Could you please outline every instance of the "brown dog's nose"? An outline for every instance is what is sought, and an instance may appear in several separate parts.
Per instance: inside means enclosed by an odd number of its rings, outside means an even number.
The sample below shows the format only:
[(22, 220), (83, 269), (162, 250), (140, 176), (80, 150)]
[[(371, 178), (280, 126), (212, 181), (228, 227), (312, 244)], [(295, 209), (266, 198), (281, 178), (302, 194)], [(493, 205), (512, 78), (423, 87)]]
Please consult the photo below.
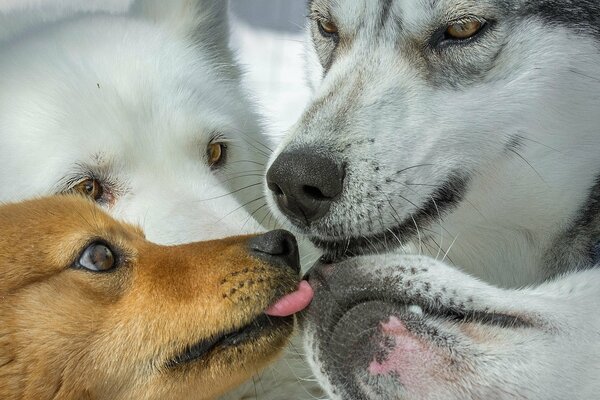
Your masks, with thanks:
[(295, 237), (290, 233), (284, 230), (275, 230), (253, 238), (248, 243), (250, 251), (254, 256), (271, 264), (279, 265), (285, 267), (289, 267), (297, 273), (300, 273), (300, 266), (298, 246)]
[(272, 192), (280, 210), (297, 223), (307, 225), (324, 217), (329, 210), (332, 203), (343, 192), (344, 171), (343, 166), (332, 157), (323, 154), (315, 149), (305, 149), (282, 153), (271, 166), (267, 174), (267, 185)]

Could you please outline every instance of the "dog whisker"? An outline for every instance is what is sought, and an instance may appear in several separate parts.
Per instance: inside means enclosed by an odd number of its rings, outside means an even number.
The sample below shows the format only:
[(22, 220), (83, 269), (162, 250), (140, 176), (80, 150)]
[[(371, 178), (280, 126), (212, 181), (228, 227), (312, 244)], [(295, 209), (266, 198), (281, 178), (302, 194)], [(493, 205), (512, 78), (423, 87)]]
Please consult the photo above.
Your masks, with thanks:
[[(247, 141), (246, 139), (242, 138), (246, 144), (250, 146), (259, 154), (265, 157), (265, 158), (269, 158), (271, 153), (269, 153), (262, 149)], [(233, 147), (235, 147), (243, 149), (245, 148), (245, 146), (237, 145), (232, 141), (228, 143)]]
[(540, 179), (544, 184), (548, 185), (548, 184), (544, 178), (530, 162), (516, 150), (512, 148), (510, 148), (507, 150), (514, 154), (520, 159), (528, 165)]
[[(267, 209), (264, 215), (259, 222), (260, 227), (261, 226), (264, 226), (263, 223), (266, 219), (272, 215), (269, 209)], [(267, 204), (266, 202), (264, 206), (268, 206), (268, 202)]]
[(418, 168), (430, 166), (429, 167), (435, 166), (435, 164), (425, 163), (424, 164), (420, 164), (411, 166), (400, 170), (396, 172), (396, 175), (399, 175), (407, 171)]
[[(233, 180), (245, 178), (254, 177), (263, 178), (264, 176), (263, 174), (253, 173), (246, 173), (248, 174), (243, 174), (235, 176), (233, 176), (223, 181), (225, 183)], [(254, 171), (257, 172), (259, 171)]]
[[(456, 236), (446, 251), (446, 252), (441, 260), (441, 262), (444, 262), (450, 252), (457, 240), (459, 236), (460, 235), (456, 235)], [(450, 258), (448, 257), (449, 260), (454, 264)]]
[(236, 208), (232, 211), (228, 213), (217, 221), (217, 223), (221, 222), (225, 219), (233, 214), (238, 211), (244, 209), (251, 204), (257, 201), (259, 201), (265, 199), (264, 195), (249, 201)]
[(238, 160), (236, 161), (228, 163), (231, 165), (236, 164), (247, 163), (257, 165), (263, 167), (266, 165), (257, 161), (251, 160)]
[(533, 143), (544, 147), (555, 152), (559, 153), (564, 155), (565, 153), (553, 147), (541, 142), (537, 140), (532, 139), (524, 135), (518, 135), (519, 140), (523, 140), (528, 141)]
[[(254, 217), (258, 212), (268, 206), (267, 202), (266, 204), (265, 202), (264, 204), (254, 210), (246, 219), (241, 229), (243, 230), (247, 223), (254, 218), (256, 220)], [(268, 210), (265, 215), (265, 218), (267, 214), (268, 216)]]
[(246, 186), (239, 189), (237, 189), (226, 194), (211, 198), (197, 200), (197, 202), (202, 202), (211, 201), (219, 199), (230, 196), (248, 189), (262, 185), (262, 181), (257, 183), (251, 184)]
[(242, 130), (238, 129), (234, 129), (235, 132), (243, 136), (245, 140), (249, 140), (261, 146), (266, 150), (266, 154), (269, 155), (273, 153), (273, 149), (263, 142), (256, 137), (250, 135)]

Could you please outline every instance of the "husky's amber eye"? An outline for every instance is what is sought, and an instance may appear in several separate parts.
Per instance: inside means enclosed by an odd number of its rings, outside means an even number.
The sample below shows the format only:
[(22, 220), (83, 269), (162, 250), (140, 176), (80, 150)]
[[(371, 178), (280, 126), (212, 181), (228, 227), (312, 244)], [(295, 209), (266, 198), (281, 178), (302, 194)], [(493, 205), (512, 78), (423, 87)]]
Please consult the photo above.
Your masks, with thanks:
[(93, 200), (98, 201), (103, 197), (104, 191), (102, 184), (96, 179), (89, 178), (82, 181), (77, 184), (72, 188), (72, 192), (80, 194)]
[(78, 265), (83, 268), (93, 272), (106, 272), (112, 270), (115, 266), (115, 257), (111, 249), (107, 246), (101, 243), (94, 243), (85, 249), (78, 261)]
[(474, 36), (479, 32), (480, 32), (484, 25), (482, 21), (472, 18), (474, 19), (465, 20), (453, 23), (447, 27), (445, 34), (448, 39), (459, 40), (465, 40), (470, 38)]
[(222, 143), (215, 142), (208, 145), (207, 151), (208, 162), (211, 167), (217, 167), (223, 163), (225, 159), (227, 147), (226, 144)]
[(319, 28), (321, 32), (326, 34), (329, 35), (334, 35), (338, 34), (339, 31), (337, 25), (331, 21), (327, 20), (319, 20), (318, 23)]

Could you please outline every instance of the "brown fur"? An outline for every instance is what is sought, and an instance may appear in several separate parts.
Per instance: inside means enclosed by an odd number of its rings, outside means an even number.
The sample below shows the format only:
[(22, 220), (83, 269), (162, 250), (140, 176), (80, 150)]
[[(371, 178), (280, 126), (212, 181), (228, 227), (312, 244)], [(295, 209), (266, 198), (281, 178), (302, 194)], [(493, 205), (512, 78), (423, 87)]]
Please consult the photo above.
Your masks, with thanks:
[[(62, 196), (0, 206), (0, 399), (138, 400), (153, 399), (212, 399), (250, 377), (273, 359), (285, 344), (292, 330), (290, 320), (282, 321), (256, 338), (235, 347), (217, 348), (200, 360), (174, 368), (167, 368), (167, 362), (189, 346), (221, 333), (241, 328), (256, 318), (277, 298), (295, 289), (298, 281), (292, 270), (268, 265), (252, 257), (247, 250), (247, 236), (171, 247), (160, 246), (146, 241), (139, 229), (117, 222), (86, 200), (70, 196)], [(97, 273), (72, 267), (84, 249), (99, 239), (110, 245), (122, 262), (113, 272)]]

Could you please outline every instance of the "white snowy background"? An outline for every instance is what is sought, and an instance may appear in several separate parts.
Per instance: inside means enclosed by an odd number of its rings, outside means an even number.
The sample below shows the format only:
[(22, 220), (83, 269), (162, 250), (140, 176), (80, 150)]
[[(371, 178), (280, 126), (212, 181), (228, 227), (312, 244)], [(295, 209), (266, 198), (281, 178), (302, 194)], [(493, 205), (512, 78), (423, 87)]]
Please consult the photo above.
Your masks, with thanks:
[[(238, 58), (246, 72), (244, 83), (257, 102), (267, 123), (268, 134), (281, 135), (292, 125), (302, 112), (308, 100), (309, 92), (305, 84), (302, 58), (303, 50), (305, 16), (307, 13), (305, 0), (231, 0), (231, 24), (232, 34), (231, 45), (236, 51)], [(85, 10), (100, 10), (125, 11), (132, 0), (0, 0), (0, 11), (15, 8), (24, 8), (43, 5), (59, 2), (64, 6)]]

